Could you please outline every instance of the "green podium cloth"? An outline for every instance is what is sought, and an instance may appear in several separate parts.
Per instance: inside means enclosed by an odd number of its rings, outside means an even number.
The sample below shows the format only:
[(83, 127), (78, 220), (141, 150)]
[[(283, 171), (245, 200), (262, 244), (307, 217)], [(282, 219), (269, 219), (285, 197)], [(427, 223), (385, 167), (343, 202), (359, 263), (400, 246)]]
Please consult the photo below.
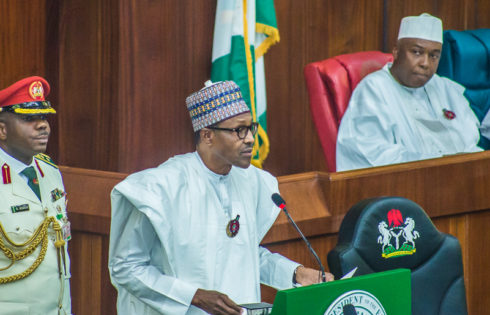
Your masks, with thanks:
[(344, 306), (351, 303), (359, 314), (380, 315), (384, 314), (393, 315), (411, 315), (411, 282), (409, 269), (397, 269), (388, 271), (355, 277), (350, 279), (339, 280), (331, 282), (279, 291), (276, 296), (271, 314), (276, 315), (342, 315)]

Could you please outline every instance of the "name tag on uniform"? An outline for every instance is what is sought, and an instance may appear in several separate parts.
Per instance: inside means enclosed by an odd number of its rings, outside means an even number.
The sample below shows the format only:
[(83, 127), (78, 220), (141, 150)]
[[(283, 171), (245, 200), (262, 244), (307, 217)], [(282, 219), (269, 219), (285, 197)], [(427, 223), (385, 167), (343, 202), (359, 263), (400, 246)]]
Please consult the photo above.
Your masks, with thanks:
[(29, 211), (29, 205), (27, 204), (21, 204), (23, 205), (19, 205), (11, 206), (11, 209), (12, 213), (22, 212), (25, 211)]

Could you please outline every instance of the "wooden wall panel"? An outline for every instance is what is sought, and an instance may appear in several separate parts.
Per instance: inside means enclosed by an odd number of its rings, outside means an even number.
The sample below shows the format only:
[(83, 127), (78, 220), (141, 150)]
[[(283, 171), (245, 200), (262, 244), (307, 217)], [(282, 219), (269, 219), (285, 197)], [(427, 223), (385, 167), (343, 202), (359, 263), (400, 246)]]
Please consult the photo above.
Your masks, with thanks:
[(45, 67), (46, 17), (47, 15), (45, 9), (47, 0), (19, 1), (10, 0), (6, 1), (0, 1), (0, 64), (1, 68), (0, 83), (0, 90), (22, 78), (34, 75), (45, 76)]
[(481, 0), (469, 1), (469, 2), (474, 4), (473, 14), (469, 15), (468, 21), (468, 28), (490, 28), (490, 19), (489, 15), (490, 9), (490, 1), (486, 0)]
[[(306, 98), (306, 92), (303, 80), (302, 68), (308, 48), (308, 33), (310, 29), (307, 13), (307, 2), (299, 1), (275, 1), (276, 10), (281, 39), (280, 43), (272, 47), (265, 56), (265, 66), (267, 87), (268, 115), (268, 134), (271, 144), (271, 150), (268, 158), (265, 162), (264, 167), (276, 175), (287, 169), (294, 173), (293, 169), (302, 167), (306, 160), (304, 146), (308, 142), (315, 141), (319, 146), (319, 141), (315, 133), (308, 108), (304, 102), (297, 102)], [(284, 150), (278, 150), (281, 146)], [(317, 153), (322, 154), (319, 149)]]
[(189, 94), (203, 87), (210, 74), (212, 41), (215, 9), (216, 2), (212, 0), (200, 1), (135, 1), (125, 0), (120, 2), (120, 73), (118, 89), (118, 104), (120, 132), (118, 136), (120, 145), (117, 157), (120, 171), (133, 171), (155, 166), (174, 155), (194, 150), (193, 135), (190, 118), (186, 108), (185, 99)]
[[(51, 88), (51, 93), (47, 98), (55, 109), (59, 110), (59, 77), (58, 73), (59, 59), (59, 42), (60, 2), (56, 0), (47, 0), (46, 5), (46, 37), (44, 45), (45, 55), (45, 77), (49, 83)], [(47, 118), (51, 128), (51, 134), (47, 150), (47, 154), (51, 156), (55, 161), (59, 161), (59, 125), (60, 115), (51, 115)]]
[(119, 123), (118, 118), (117, 82), (118, 78), (118, 53), (117, 49), (119, 34), (118, 27), (117, 0), (99, 1), (70, 0), (61, 2), (60, 10), (59, 35), (59, 62), (57, 71), (59, 96), (58, 100), (59, 132), (58, 136), (59, 148), (58, 162), (67, 165), (76, 165), (80, 167), (107, 170), (118, 170), (117, 157)]
[(108, 229), (104, 234), (92, 233), (85, 230), (74, 229), (72, 235), (72, 240), (69, 244), (69, 248), (71, 263), (71, 284), (72, 310), (74, 314), (116, 314), (116, 309), (117, 291), (111, 284), (107, 265), (108, 261), (108, 254), (109, 240)]
[(488, 228), (488, 224), (490, 217), (490, 210), (476, 215), (470, 215), (466, 223), (467, 230), (466, 254), (464, 259), (466, 264), (465, 274), (470, 275), (479, 275), (478, 277), (474, 277), (470, 283), (466, 285), (467, 295), (470, 297), (468, 301), (469, 309), (469, 314), (485, 314), (488, 309), (489, 299), (488, 295), (482, 296), (481, 292), (490, 292), (490, 283), (487, 278), (489, 273), (488, 266), (488, 256), (486, 255), (490, 250), (490, 231)]
[(434, 219), (434, 223), (440, 231), (453, 235), (459, 240), (462, 250), (468, 310), (468, 314), (482, 314), (486, 313), (488, 303), (490, 303), (489, 298), (485, 295), (481, 295), (480, 292), (488, 292), (490, 289), (490, 284), (486, 279), (489, 273), (486, 265), (488, 260), (484, 253), (488, 252), (490, 248), (488, 241), (490, 238), (490, 232), (487, 227), (490, 220), (490, 211), (483, 211), (481, 212), (455, 216), (445, 217)]
[[(101, 304), (101, 300), (97, 297), (101, 296), (101, 288), (100, 288), (102, 268), (101, 264), (102, 242), (100, 237), (86, 233), (81, 233), (74, 230), (73, 239), (77, 239), (77, 241), (69, 243), (69, 247), (71, 262), (71, 272), (72, 276), (71, 281), (72, 308), (82, 314), (96, 314), (100, 312)], [(84, 279), (85, 286), (78, 286), (82, 279)], [(87, 301), (93, 301), (88, 304)]]

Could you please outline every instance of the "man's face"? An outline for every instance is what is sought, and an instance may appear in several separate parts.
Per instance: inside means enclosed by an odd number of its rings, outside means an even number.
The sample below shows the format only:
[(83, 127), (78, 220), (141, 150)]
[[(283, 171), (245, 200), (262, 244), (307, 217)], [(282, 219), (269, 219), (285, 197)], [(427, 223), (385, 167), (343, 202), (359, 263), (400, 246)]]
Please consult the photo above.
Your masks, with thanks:
[(44, 116), (36, 116), (19, 115), (7, 112), (0, 115), (0, 145), (9, 155), (26, 164), (30, 164), (34, 155), (45, 152), (48, 143), (48, 139), (50, 132), (50, 126)]
[[(252, 151), (254, 142), (254, 138), (251, 132), (247, 130), (247, 134), (244, 139), (240, 139), (235, 131), (213, 130), (215, 134), (212, 149), (214, 163), (218, 165), (222, 169), (230, 169), (232, 165), (243, 168), (247, 168), (251, 164)], [(235, 128), (245, 126), (250, 126), (252, 122), (252, 118), (250, 113), (243, 113), (219, 123), (215, 126), (221, 128)]]
[(440, 57), (442, 45), (441, 43), (432, 41), (414, 38), (403, 38), (398, 41), (396, 46), (393, 51), (394, 61), (390, 71), (397, 81), (403, 85), (409, 87), (422, 87), (433, 75), (437, 69)]

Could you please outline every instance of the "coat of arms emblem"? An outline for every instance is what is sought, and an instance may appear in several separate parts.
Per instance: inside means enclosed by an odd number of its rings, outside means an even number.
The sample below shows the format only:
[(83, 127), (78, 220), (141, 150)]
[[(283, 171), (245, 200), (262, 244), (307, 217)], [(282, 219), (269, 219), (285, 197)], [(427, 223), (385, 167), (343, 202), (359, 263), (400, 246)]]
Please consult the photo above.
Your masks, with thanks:
[(42, 83), (39, 81), (35, 81), (30, 85), (29, 89), (29, 93), (33, 100), (41, 100), (44, 96), (44, 91)]
[(411, 255), (416, 252), (415, 240), (421, 236), (415, 229), (415, 221), (410, 217), (406, 217), (404, 221), (400, 210), (396, 209), (393, 209), (388, 212), (387, 217), (388, 224), (384, 221), (379, 222), (378, 227), (380, 234), (377, 240), (378, 244), (382, 244), (382, 257), (387, 259), (388, 258), (400, 256)]

